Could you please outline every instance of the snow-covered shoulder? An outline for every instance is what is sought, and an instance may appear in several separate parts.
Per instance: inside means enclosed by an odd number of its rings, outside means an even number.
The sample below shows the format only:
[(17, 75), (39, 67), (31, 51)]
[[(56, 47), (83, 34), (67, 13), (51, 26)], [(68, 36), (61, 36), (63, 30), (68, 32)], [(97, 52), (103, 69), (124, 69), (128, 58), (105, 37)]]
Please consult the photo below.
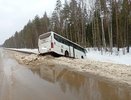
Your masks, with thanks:
[[(112, 55), (110, 52), (106, 52), (98, 51), (98, 49), (90, 48), (86, 48), (88, 52), (87, 51), (86, 57), (87, 55), (87, 59), (98, 61), (104, 62), (108, 62), (112, 63), (121, 64), (131, 65), (131, 52), (130, 53), (126, 53), (126, 51), (124, 55), (123, 53), (124, 52), (122, 48), (121, 50), (120, 48), (120, 50), (118, 53), (117, 50), (118, 49), (114, 48), (113, 49)], [(130, 47), (130, 52), (131, 50), (131, 49)]]
[(13, 50), (26, 52), (38, 54), (38, 49), (31, 49), (23, 48), (19, 49), (13, 48), (9, 48), (7, 49)]
[[(116, 48), (113, 48), (113, 53), (112, 54), (109, 52), (104, 52), (98, 51), (98, 49), (91, 48), (87, 48), (86, 47), (87, 51), (86, 57), (87, 56), (86, 58), (91, 60), (103, 62), (108, 62), (112, 63), (119, 64), (131, 65), (131, 52), (130, 53), (127, 53), (123, 54), (123, 49), (120, 49), (120, 50), (118, 53)], [(25, 48), (21, 49), (17, 49), (11, 48), (14, 50), (28, 52), (30, 52), (38, 54), (38, 49), (29, 49)], [(130, 47), (130, 52), (131, 50), (131, 49)]]

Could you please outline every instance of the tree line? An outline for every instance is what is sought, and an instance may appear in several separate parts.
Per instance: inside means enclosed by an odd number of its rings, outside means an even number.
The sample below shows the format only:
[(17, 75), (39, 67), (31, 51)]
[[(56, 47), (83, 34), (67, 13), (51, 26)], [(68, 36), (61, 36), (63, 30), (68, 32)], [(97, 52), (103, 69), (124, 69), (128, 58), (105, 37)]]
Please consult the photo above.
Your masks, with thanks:
[(6, 40), (3, 45), (4, 47), (19, 48), (37, 48), (38, 46), (38, 36), (49, 31), (53, 31), (69, 39), (74, 42), (78, 43), (84, 47), (94, 47), (99, 49), (97, 50), (109, 50), (111, 53), (113, 47), (117, 47), (118, 52), (120, 48), (124, 48), (123, 51), (124, 53), (126, 49), (126, 51), (129, 52), (129, 48), (131, 44), (131, 0), (71, 0), (69, 1), (65, 0), (65, 4), (62, 4), (60, 0), (56, 0), (56, 6), (51, 16), (49, 16), (45, 11), (45, 13), (41, 19), (38, 15), (31, 21), (30, 19), (29, 21), (20, 32), (16, 32), (13, 36)]

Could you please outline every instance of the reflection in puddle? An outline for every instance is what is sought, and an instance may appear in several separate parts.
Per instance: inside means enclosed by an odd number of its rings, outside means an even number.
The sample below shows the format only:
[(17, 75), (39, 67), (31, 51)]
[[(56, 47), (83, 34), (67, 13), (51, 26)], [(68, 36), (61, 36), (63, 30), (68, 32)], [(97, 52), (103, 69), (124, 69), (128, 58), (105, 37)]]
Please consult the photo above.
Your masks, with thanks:
[(53, 84), (56, 93), (57, 91), (58, 95), (62, 95), (63, 96), (58, 96), (57, 100), (131, 100), (131, 92), (130, 88), (128, 88), (124, 86), (112, 83), (101, 79), (101, 80), (96, 77), (94, 77), (90, 75), (87, 77), (84, 76), (75, 72), (71, 71), (68, 70), (57, 66), (42, 66), (41, 65), (40, 70), (35, 71), (35, 70), (32, 72), (38, 73), (42, 79), (43, 78), (46, 82), (47, 81)]

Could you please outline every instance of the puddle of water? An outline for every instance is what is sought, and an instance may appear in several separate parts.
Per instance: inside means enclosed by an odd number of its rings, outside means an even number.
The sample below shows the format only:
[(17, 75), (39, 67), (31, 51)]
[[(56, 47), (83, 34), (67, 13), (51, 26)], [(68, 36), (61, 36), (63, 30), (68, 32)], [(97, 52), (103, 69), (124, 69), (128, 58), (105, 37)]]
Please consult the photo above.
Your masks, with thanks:
[[(125, 87), (127, 86), (118, 85), (117, 83), (113, 83), (90, 75), (87, 77), (86, 75), (86, 77), (81, 74), (67, 70), (68, 69), (63, 69), (56, 66), (51, 67), (49, 66), (42, 66), (41, 65), (40, 70), (34, 71), (36, 70), (32, 71), (38, 73), (43, 80), (47, 81), (52, 84), (55, 90), (50, 89), (52, 90), (50, 91), (56, 91), (54, 92), (58, 94), (58, 96), (57, 100), (131, 100), (131, 88)], [(61, 96), (59, 98), (59, 95), (63, 95)]]

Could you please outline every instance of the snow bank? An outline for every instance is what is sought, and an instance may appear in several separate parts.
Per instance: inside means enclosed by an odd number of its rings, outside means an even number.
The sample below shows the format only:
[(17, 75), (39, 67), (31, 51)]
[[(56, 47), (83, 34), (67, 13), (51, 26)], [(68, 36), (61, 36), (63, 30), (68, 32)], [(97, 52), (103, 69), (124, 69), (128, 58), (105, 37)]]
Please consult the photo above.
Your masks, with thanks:
[(26, 52), (38, 54), (38, 52), (39, 54), (38, 49), (29, 49), (25, 48), (21, 49), (12, 48), (8, 48), (8, 49), (13, 50)]
[[(117, 52), (116, 48), (113, 48), (113, 53), (112, 54), (109, 52), (103, 52), (103, 53), (100, 51), (96, 50), (92, 48), (87, 48), (87, 52), (88, 51), (86, 55), (87, 55), (87, 59), (98, 61), (104, 62), (108, 62), (112, 63), (121, 64), (131, 65), (131, 53), (130, 51), (130, 53), (126, 53), (124, 56), (123, 51), (121, 48), (119, 52)], [(131, 51), (131, 48), (130, 50)]]
[[(131, 65), (131, 53), (130, 51), (130, 53), (125, 53), (127, 54), (123, 55), (123, 51), (121, 48), (119, 52), (118, 53), (116, 48), (113, 48), (113, 53), (112, 54), (109, 52), (103, 52), (103, 53), (102, 55), (101, 51), (96, 50), (93, 48), (86, 48), (87, 50), (87, 55), (86, 53), (87, 59), (103, 62), (108, 62), (112, 63), (121, 64)], [(15, 50), (20, 51), (29, 52), (33, 53), (38, 54), (38, 49), (29, 49), (23, 48), (25, 49), (12, 49)], [(131, 48), (130, 50), (131, 51)]]

